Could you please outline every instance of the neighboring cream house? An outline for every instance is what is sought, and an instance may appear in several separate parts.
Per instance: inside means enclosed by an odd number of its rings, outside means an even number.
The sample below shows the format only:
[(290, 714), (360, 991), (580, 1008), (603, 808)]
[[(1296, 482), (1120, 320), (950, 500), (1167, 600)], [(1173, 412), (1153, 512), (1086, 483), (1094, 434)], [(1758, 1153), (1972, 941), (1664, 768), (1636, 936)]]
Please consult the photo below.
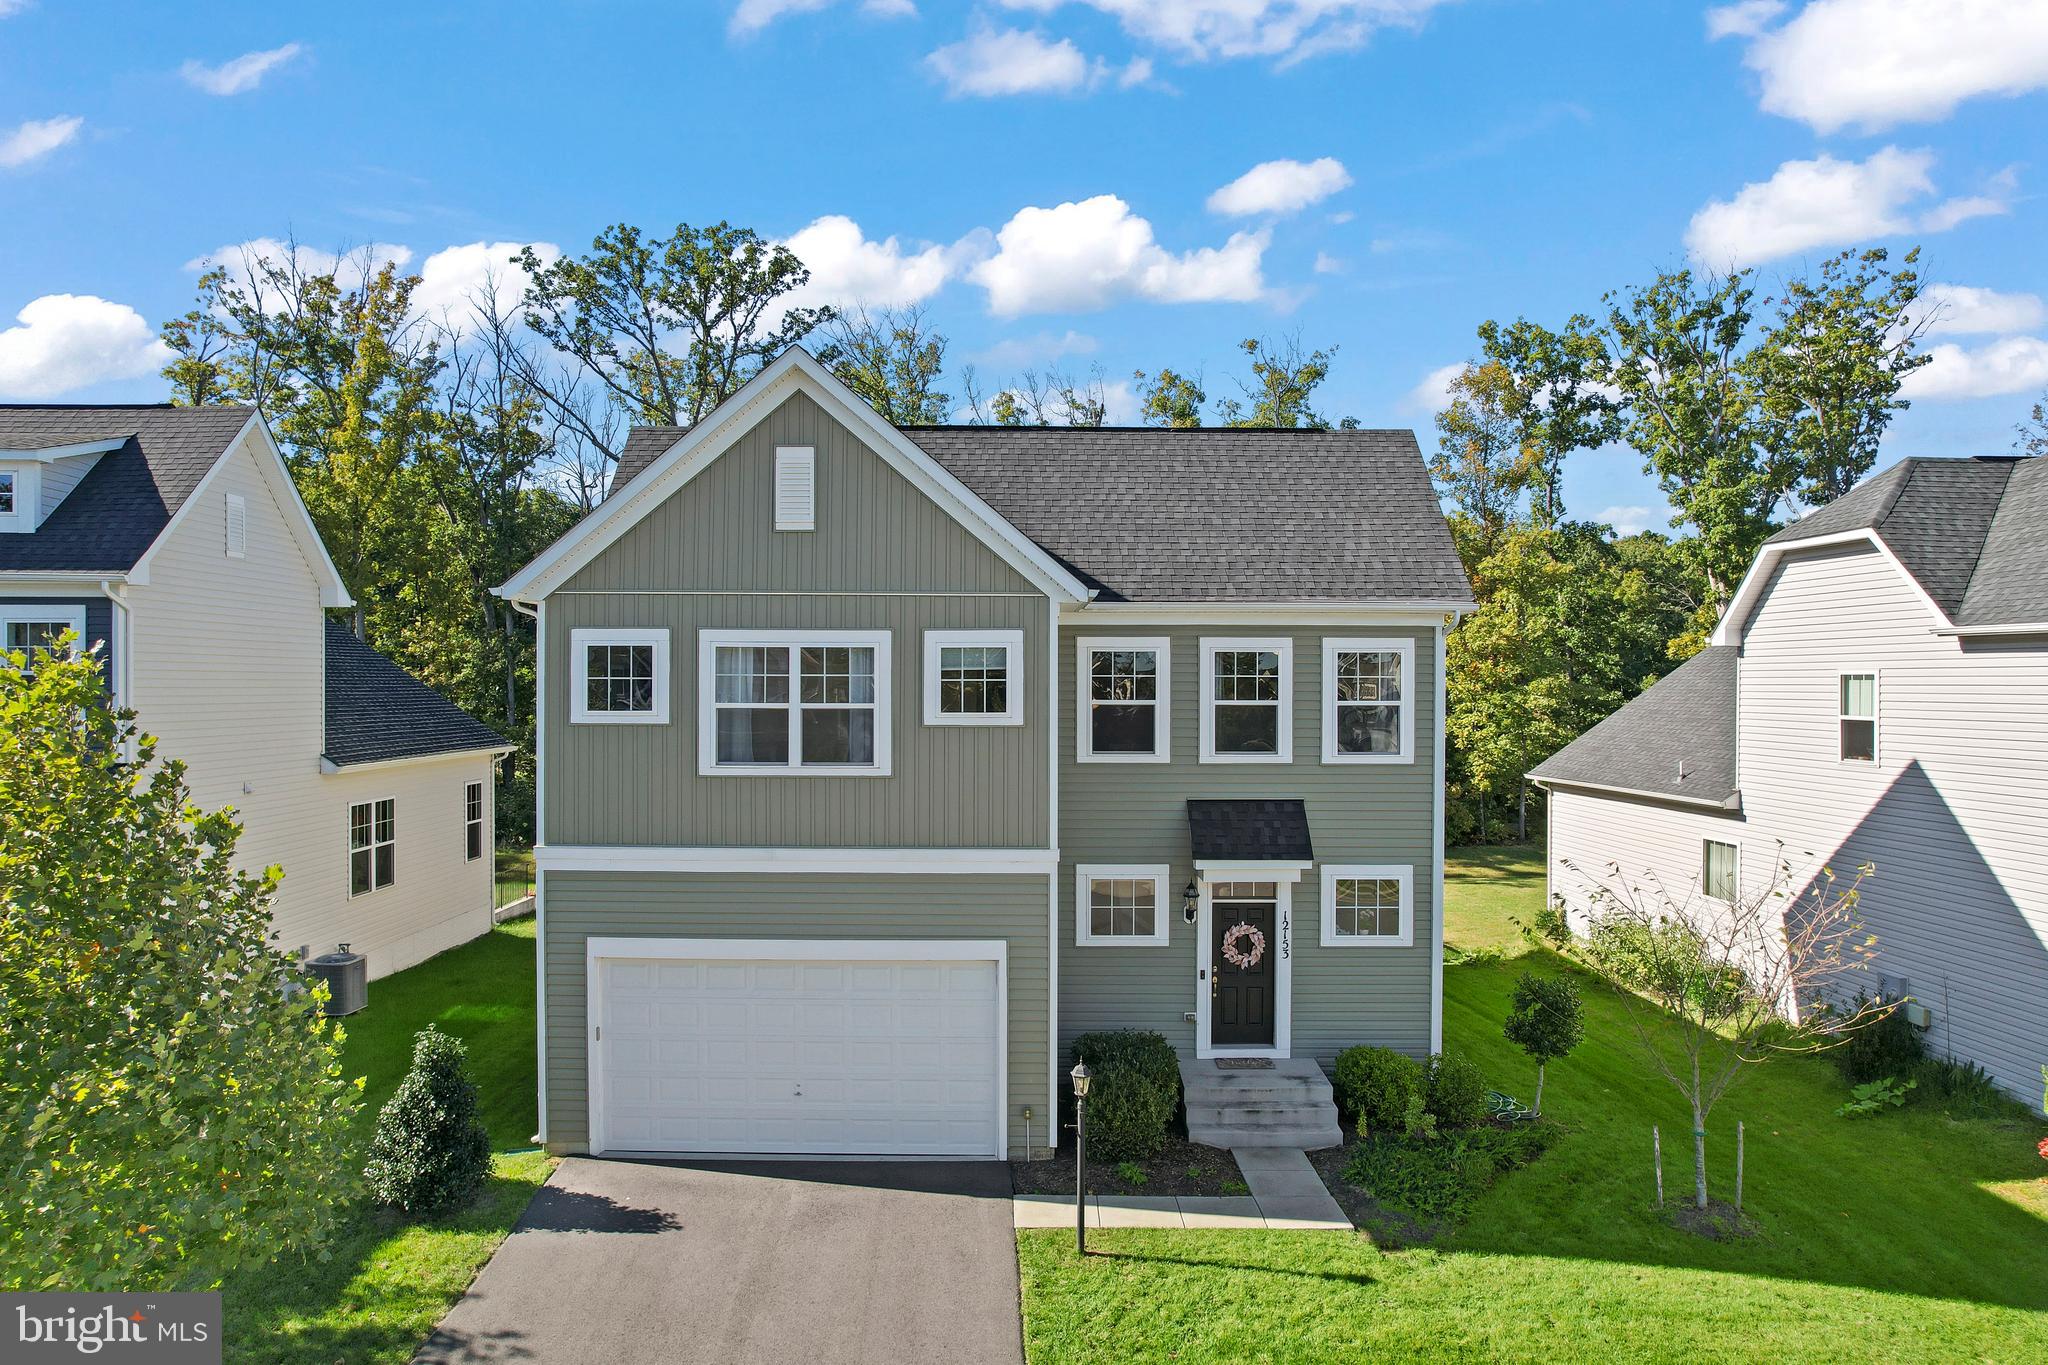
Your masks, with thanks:
[(1674, 895), (1747, 896), (1768, 891), (1779, 847), (1805, 877), (1828, 864), (1846, 879), (1865, 861), (1876, 869), (1861, 891), (1860, 912), (1879, 942), (1870, 990), (1923, 1006), (1930, 1052), (1977, 1061), (2014, 1094), (2037, 1098), (2048, 1053), (2048, 845), (2041, 819), (2048, 761), (2048, 459), (1907, 459), (1767, 541), (1707, 649), (1532, 772), (1551, 793), (1550, 890), (1581, 906), (1588, 878), (1612, 861), (1629, 877), (1654, 872)]
[(506, 742), (324, 617), (351, 603), (264, 424), (251, 408), (0, 406), (0, 641), (8, 650), (33, 648), (68, 628), (100, 652), (115, 702), (133, 708), (163, 756), (184, 759), (194, 799), (205, 809), (234, 806), (245, 826), (238, 860), (250, 870), (277, 863), (286, 873), (273, 910), (280, 947), (319, 955), (344, 943), (367, 955), (371, 976), (392, 972), (487, 930), (492, 922), (492, 787), (495, 756), (510, 751)]

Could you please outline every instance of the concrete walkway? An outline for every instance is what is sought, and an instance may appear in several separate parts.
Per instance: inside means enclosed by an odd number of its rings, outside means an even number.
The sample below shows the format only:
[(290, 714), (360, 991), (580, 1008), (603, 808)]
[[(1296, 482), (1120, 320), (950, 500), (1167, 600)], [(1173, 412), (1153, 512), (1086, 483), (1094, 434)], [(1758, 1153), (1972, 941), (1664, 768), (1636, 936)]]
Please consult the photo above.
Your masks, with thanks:
[[(1090, 1195), (1087, 1225), (1092, 1228), (1222, 1228), (1292, 1230), (1351, 1230), (1352, 1226), (1300, 1149), (1256, 1148), (1232, 1150), (1251, 1192), (1248, 1196), (1227, 1197)], [(1072, 1195), (1018, 1195), (1012, 1202), (1016, 1228), (1072, 1228), (1076, 1219)]]

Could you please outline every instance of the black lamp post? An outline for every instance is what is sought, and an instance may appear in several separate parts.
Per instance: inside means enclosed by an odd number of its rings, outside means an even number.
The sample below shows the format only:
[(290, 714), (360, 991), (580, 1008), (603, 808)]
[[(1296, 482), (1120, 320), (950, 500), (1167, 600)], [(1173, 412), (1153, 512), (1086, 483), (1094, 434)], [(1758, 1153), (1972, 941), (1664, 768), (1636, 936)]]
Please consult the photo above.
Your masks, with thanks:
[(1092, 1077), (1091, 1073), (1084, 1062), (1078, 1062), (1070, 1072), (1076, 1103), (1076, 1189), (1077, 1249), (1079, 1254), (1086, 1255), (1085, 1227), (1086, 1215), (1085, 1180), (1086, 1143), (1085, 1128), (1085, 1103)]

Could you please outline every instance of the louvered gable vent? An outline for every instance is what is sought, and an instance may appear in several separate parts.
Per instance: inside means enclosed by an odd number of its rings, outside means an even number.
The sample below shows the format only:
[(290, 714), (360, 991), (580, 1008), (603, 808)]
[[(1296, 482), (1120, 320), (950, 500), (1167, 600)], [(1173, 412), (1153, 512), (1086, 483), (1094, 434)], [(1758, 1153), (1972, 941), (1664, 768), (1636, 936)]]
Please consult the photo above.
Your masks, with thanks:
[(241, 495), (227, 494), (225, 500), (225, 521), (226, 541), (225, 550), (228, 557), (241, 558), (246, 557), (247, 541), (247, 515), (245, 499)]
[(774, 496), (774, 526), (777, 531), (811, 531), (815, 529), (815, 452), (813, 447), (777, 447), (775, 457)]

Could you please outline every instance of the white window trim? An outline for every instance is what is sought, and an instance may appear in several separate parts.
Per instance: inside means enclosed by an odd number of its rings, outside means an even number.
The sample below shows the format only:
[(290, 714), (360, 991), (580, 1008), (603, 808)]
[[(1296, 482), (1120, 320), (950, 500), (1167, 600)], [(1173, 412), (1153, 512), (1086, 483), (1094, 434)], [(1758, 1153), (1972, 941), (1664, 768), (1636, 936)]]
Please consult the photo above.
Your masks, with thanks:
[[(1740, 840), (1718, 839), (1708, 836), (1702, 836), (1699, 887), (1702, 898), (1717, 904), (1732, 906), (1740, 902), (1742, 894), (1743, 870), (1743, 845)], [(1734, 849), (1735, 898), (1731, 901), (1710, 894), (1707, 889), (1706, 848), (1707, 844), (1720, 844)]]
[[(1167, 637), (1097, 637), (1077, 637), (1076, 674), (1076, 761), (1082, 763), (1171, 763), (1171, 640)], [(1097, 754), (1092, 751), (1091, 698), (1090, 691), (1092, 653), (1108, 650), (1149, 650), (1156, 654), (1155, 752)]]
[[(1414, 942), (1413, 865), (1325, 864), (1321, 871), (1321, 946), (1330, 948), (1412, 947)], [(1394, 879), (1399, 885), (1399, 931), (1392, 935), (1346, 935), (1338, 933), (1336, 919), (1336, 891), (1339, 880), (1375, 880)]]
[[(665, 628), (581, 628), (570, 631), (570, 723), (575, 724), (668, 724), (670, 711), (670, 631)], [(588, 647), (602, 645), (653, 645), (654, 651), (653, 710), (646, 712), (592, 711), (588, 709)]]
[[(817, 468), (815, 448), (811, 446), (777, 446), (774, 453), (772, 498), (774, 530), (778, 532), (813, 532), (816, 524)], [(803, 505), (800, 510), (794, 507), (784, 509), (784, 479), (801, 470), (803, 481)]]
[(76, 650), (83, 651), (89, 649), (92, 643), (86, 635), (86, 609), (81, 605), (71, 603), (55, 604), (6, 600), (0, 602), (0, 653), (5, 651), (6, 626), (21, 622), (64, 622), (75, 632), (77, 639)]
[[(1874, 666), (1844, 666), (1837, 669), (1835, 679), (1835, 726), (1834, 743), (1837, 764), (1866, 768), (1880, 767), (1882, 756), (1881, 695), (1881, 671)], [(1850, 717), (1843, 712), (1842, 685), (1845, 678), (1867, 676), (1872, 680), (1872, 711), (1868, 718), (1872, 725), (1872, 756), (1869, 760), (1844, 758), (1841, 749), (1841, 722), (1850, 719), (1866, 719), (1862, 717)]]
[[(1023, 699), (1023, 632), (1019, 630), (925, 630), (924, 635), (923, 666), (923, 723), (932, 726), (1021, 726), (1024, 720)], [(1001, 713), (951, 714), (940, 710), (941, 653), (947, 647), (1000, 647), (1006, 650), (1006, 686), (1007, 710)]]
[[(1293, 762), (1293, 640), (1286, 638), (1203, 637), (1199, 642), (1199, 762), (1221, 764), (1287, 764)], [(1218, 704), (1214, 684), (1216, 654), (1237, 651), (1275, 652), (1279, 658), (1278, 749), (1276, 754), (1218, 753), (1215, 749), (1215, 709)]]
[[(480, 861), (490, 849), (488, 822), (489, 813), (488, 794), (484, 789), (486, 784), (480, 781), (465, 783), (463, 791), (463, 840), (464, 862)], [(469, 855), (469, 831), (472, 826), (478, 827), (479, 835), (477, 843), (478, 854)], [(469, 798), (472, 791), (478, 794), (477, 816), (472, 820), (469, 815)]]
[[(344, 832), (344, 874), (350, 900), (363, 898), (396, 887), (396, 846), (398, 842), (395, 794), (348, 802), (347, 825)], [(352, 843), (354, 807), (367, 804), (371, 809), (371, 843), (367, 846), (371, 854), (371, 884), (368, 889), (358, 892), (354, 889), (352, 863), (355, 849)], [(393, 874), (391, 882), (382, 888), (375, 884), (375, 851), (379, 846), (375, 831), (376, 807), (388, 800), (393, 806), (392, 837), (389, 842), (392, 850)]]
[[(248, 522), (246, 500), (241, 494), (227, 493), (224, 500), (224, 536), (226, 557), (236, 559), (246, 559)], [(238, 517), (241, 533), (238, 541), (236, 534)]]
[[(1403, 637), (1327, 637), (1323, 640), (1321, 689), (1323, 762), (1327, 764), (1413, 764), (1416, 760), (1415, 732), (1416, 684), (1414, 639)], [(1394, 652), (1400, 657), (1402, 699), (1400, 703), (1401, 749), (1396, 754), (1350, 754), (1337, 751), (1337, 695), (1336, 659), (1339, 652), (1367, 652), (1371, 651)]]
[[(700, 776), (799, 776), (886, 777), (891, 775), (892, 745), (891, 632), (883, 631), (821, 630), (770, 630), (699, 630), (699, 660), (698, 771)], [(801, 761), (801, 718), (804, 707), (798, 699), (800, 681), (797, 651), (807, 645), (865, 646), (874, 650), (874, 726), (875, 762), (870, 765), (804, 765)], [(718, 764), (717, 759), (715, 653), (719, 646), (786, 647), (790, 650), (790, 732), (789, 761), (784, 764)]]
[(33, 533), (39, 525), (41, 496), (41, 463), (27, 463), (0, 468), (0, 473), (11, 474), (14, 479), (14, 509), (12, 513), (0, 513), (0, 533)]
[[(1168, 893), (1171, 867), (1163, 864), (1082, 864), (1075, 869), (1075, 941), (1077, 946), (1124, 947), (1160, 947), (1169, 944)], [(1155, 888), (1154, 898), (1155, 928), (1150, 935), (1094, 935), (1091, 930), (1092, 882), (1096, 880), (1141, 879), (1152, 878)]]

